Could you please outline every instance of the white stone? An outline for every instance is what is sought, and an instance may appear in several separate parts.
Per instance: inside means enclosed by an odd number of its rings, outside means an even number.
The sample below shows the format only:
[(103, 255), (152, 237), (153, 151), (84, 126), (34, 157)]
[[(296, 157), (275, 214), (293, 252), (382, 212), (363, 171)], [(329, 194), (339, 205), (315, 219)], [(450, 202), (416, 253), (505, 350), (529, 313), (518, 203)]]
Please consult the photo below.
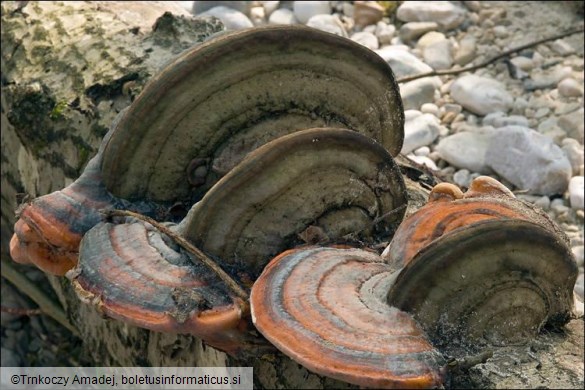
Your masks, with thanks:
[(379, 45), (389, 45), (393, 38), (396, 30), (395, 26), (391, 24), (387, 24), (381, 21), (376, 24), (375, 34), (379, 41)]
[(192, 1), (177, 1), (176, 3), (180, 5), (181, 7), (187, 11), (192, 13), (194, 4), (196, 2)]
[(510, 61), (513, 65), (524, 71), (531, 71), (534, 67), (534, 65), (533, 60), (527, 57), (521, 56), (517, 56), (513, 58)]
[(430, 153), (430, 148), (427, 146), (423, 146), (419, 148), (418, 147), (415, 151), (414, 149), (414, 155), (417, 156), (428, 156)]
[(421, 165), (423, 165), (432, 170), (438, 170), (438, 168), (433, 160), (428, 157), (424, 156), (419, 156), (410, 154), (406, 156), (413, 161)]
[(561, 39), (560, 39), (553, 42), (549, 45), (552, 50), (556, 53), (562, 56), (566, 56), (575, 53), (575, 49), (565, 41)]
[(515, 125), (519, 126), (528, 127), (529, 123), (528, 119), (524, 116), (516, 115), (509, 116), (505, 116), (494, 119), (492, 125), (496, 128), (503, 127), (511, 125)]
[(479, 115), (485, 115), (489, 113), (498, 111), (507, 112), (512, 107), (513, 101), (513, 97), (509, 94), (501, 83), (488, 78), (472, 75), (469, 75), (458, 78), (451, 86), (450, 93), (452, 98), (458, 103), (468, 110)]
[(470, 174), (469, 170), (465, 169), (462, 169), (458, 171), (453, 175), (453, 181), (460, 187), (469, 187), (470, 181)]
[(356, 32), (358, 33), (354, 33), (351, 37), (352, 40), (355, 41), (372, 50), (377, 50), (379, 47), (379, 43), (377, 38), (374, 34), (367, 32)]
[(439, 26), (434, 22), (410, 22), (402, 25), (399, 31), (399, 35), (401, 39), (405, 42), (411, 41), (416, 39), (428, 32), (437, 30)]
[(309, 19), (316, 15), (327, 14), (331, 14), (331, 6), (329, 1), (294, 1), (293, 6), (293, 10), (296, 18), (300, 23), (304, 24), (308, 23)]
[(375, 51), (379, 55), (389, 64), (397, 78), (424, 73), (431, 72), (433, 69), (415, 56), (411, 54), (406, 50), (401, 49), (394, 46), (387, 46)]
[(423, 114), (421, 111), (413, 109), (408, 109), (404, 111), (405, 122), (407, 122)]
[(435, 91), (439, 88), (440, 79), (436, 77), (427, 77), (400, 84), (399, 86), (404, 108), (406, 110), (413, 109), (418, 110), (423, 104), (433, 102), (434, 100)]
[(416, 47), (422, 50), (423, 50), (428, 46), (446, 39), (446, 36), (442, 33), (435, 31), (430, 31), (423, 35), (417, 42)]
[(467, 12), (464, 8), (457, 6), (451, 2), (447, 1), (408, 1), (403, 3), (398, 7), (396, 15), (399, 20), (406, 22), (422, 22), (429, 21), (436, 22), (446, 29), (453, 29), (460, 25), (464, 20)]
[(193, 6), (192, 10), (193, 14), (198, 16), (203, 13), (213, 8), (221, 6), (233, 9), (242, 13), (247, 14), (250, 10), (252, 1), (193, 1)]
[(576, 140), (572, 138), (566, 138), (562, 140), (562, 148), (571, 164), (573, 174), (578, 173), (581, 165), (585, 164), (585, 153), (582, 145)]
[(493, 27), (493, 31), (496, 37), (499, 38), (504, 38), (508, 36), (509, 35), (508, 30), (505, 26), (500, 25)]
[(216, 17), (221, 20), (227, 30), (236, 30), (254, 27), (252, 21), (244, 14), (234, 9), (223, 6), (217, 6), (206, 11), (200, 14), (200, 16), (210, 15)]
[(476, 39), (471, 35), (466, 35), (459, 43), (459, 48), (455, 54), (454, 58), (454, 62), (459, 65), (463, 66), (471, 62), (475, 58), (476, 52)]
[(459, 168), (466, 169), (474, 172), (487, 173), (491, 172), (487, 166), (485, 161), (485, 157), (491, 136), (491, 132), (478, 130), (472, 132), (466, 131), (451, 135), (441, 140), (435, 149), (440, 155), (442, 159), (446, 161), (450, 164)]
[(582, 245), (577, 245), (572, 248), (572, 252), (576, 262), (578, 266), (579, 267), (583, 268), (584, 266), (584, 246)]
[(486, 164), (503, 178), (523, 190), (527, 190), (529, 194), (551, 195), (564, 193), (568, 186), (571, 175), (571, 165), (562, 150), (549, 138), (529, 128), (517, 126), (507, 126), (496, 130), (491, 138), (486, 154)]
[(269, 24), (279, 24), (290, 25), (298, 23), (294, 15), (293, 11), (285, 8), (281, 8), (274, 11), (270, 16), (268, 20)]
[[(577, 278), (574, 289), (575, 293), (580, 297), (581, 301), (584, 299), (584, 288), (585, 280), (584, 275), (582, 272)], [(581, 303), (581, 308), (583, 305), (583, 303)]]
[(570, 180), (569, 187), (569, 196), (571, 208), (576, 209), (584, 209), (584, 190), (585, 180), (584, 182), (585, 176), (575, 176)]
[(584, 133), (585, 111), (582, 107), (580, 109), (564, 115), (558, 119), (558, 124), (562, 129), (566, 131), (568, 136), (577, 140), (582, 144), (584, 143)]
[(262, 5), (265, 11), (265, 15), (270, 16), (272, 13), (278, 9), (280, 2), (281, 1), (261, 1)]
[(337, 15), (322, 14), (320, 15), (316, 15), (311, 17), (307, 23), (307, 26), (344, 37), (347, 37), (347, 33), (345, 30), (345, 28)]
[(572, 78), (566, 78), (559, 82), (557, 87), (559, 92), (562, 96), (569, 97), (578, 97), (583, 95), (583, 87), (581, 83), (576, 80)]
[(260, 26), (265, 25), (267, 21), (266, 16), (265, 9), (262, 7), (252, 7), (249, 14), (249, 18), (255, 26)]
[(432, 43), (426, 46), (423, 51), (423, 58), (426, 64), (427, 64), (436, 70), (442, 70), (449, 69), (453, 65), (452, 48), (452, 44), (450, 40), (445, 39)]
[(422, 104), (421, 109), (420, 107), (421, 112), (426, 113), (432, 114), (438, 117), (439, 117), (439, 108), (433, 103), (424, 103), (426, 104)]
[(407, 154), (420, 147), (431, 144), (439, 135), (440, 123), (437, 117), (430, 114), (422, 114), (405, 123), (404, 130), (405, 134), (404, 141), (401, 153)]

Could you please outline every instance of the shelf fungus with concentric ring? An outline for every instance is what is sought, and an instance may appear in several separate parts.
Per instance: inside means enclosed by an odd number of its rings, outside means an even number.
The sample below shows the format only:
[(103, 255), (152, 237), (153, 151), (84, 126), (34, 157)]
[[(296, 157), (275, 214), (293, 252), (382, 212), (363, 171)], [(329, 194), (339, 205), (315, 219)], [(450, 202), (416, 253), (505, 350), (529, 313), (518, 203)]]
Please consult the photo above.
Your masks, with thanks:
[[(339, 240), (352, 229), (357, 229), (359, 239), (366, 240), (398, 225), (405, 211), (406, 193), (402, 177), (390, 154), (372, 139), (351, 130), (320, 128), (301, 131), (274, 140), (254, 151), (217, 183), (174, 229), (175, 233), (195, 244), (239, 280), (253, 281), (272, 257), (283, 250), (300, 243), (298, 236), (310, 227), (322, 230), (332, 242)], [(250, 333), (249, 316), (240, 297), (235, 296), (195, 258), (173, 246), (159, 234), (148, 231), (141, 222), (117, 224), (99, 223), (83, 237), (78, 267), (70, 274), (79, 296), (96, 305), (106, 315), (152, 330), (194, 334), (211, 345), (234, 354), (262, 344)]]
[(443, 382), (446, 364), (444, 358), (431, 344), (422, 330), (410, 315), (387, 304), (386, 296), (392, 282), (391, 268), (376, 254), (365, 250), (337, 248), (309, 248), (286, 251), (271, 261), (253, 287), (251, 297), (252, 318), (255, 325), (266, 338), (284, 353), (312, 371), (358, 385), (376, 388), (427, 388), (440, 387)]
[(401, 270), (388, 294), (388, 303), (414, 315), (437, 346), (454, 345), (460, 342), (465, 346), (500, 345), (520, 342), (536, 335), (544, 325), (562, 326), (570, 319), (573, 308), (573, 288), (577, 275), (577, 268), (565, 236), (544, 212), (529, 204), (516, 199), (508, 189), (493, 179), (486, 176), (475, 178), (465, 195), (451, 185), (443, 184), (432, 191), (429, 203), (403, 222), (383, 255), (392, 267)]

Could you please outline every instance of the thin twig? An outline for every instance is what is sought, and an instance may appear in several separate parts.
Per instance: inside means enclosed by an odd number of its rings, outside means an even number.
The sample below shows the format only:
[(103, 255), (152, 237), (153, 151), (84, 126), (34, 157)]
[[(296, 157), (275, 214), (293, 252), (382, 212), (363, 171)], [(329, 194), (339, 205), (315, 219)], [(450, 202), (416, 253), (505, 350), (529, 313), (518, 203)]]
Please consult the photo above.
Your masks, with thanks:
[(12, 264), (7, 260), (3, 258), (1, 260), (1, 275), (13, 285), (37, 304), (44, 314), (48, 315), (60, 324), (69, 330), (75, 335), (79, 337), (79, 332), (67, 319), (66, 315), (62, 308), (51, 299), (38, 287), (26, 277), (16, 270)]
[(493, 349), (487, 349), (475, 355), (464, 356), (464, 357), (457, 359), (451, 359), (448, 363), (448, 368), (452, 371), (463, 371), (468, 370), (473, 366), (487, 362), (487, 360), (493, 357)]
[(109, 217), (117, 216), (122, 217), (132, 217), (141, 220), (150, 224), (158, 230), (168, 236), (186, 250), (196, 256), (222, 280), (223, 280), (234, 293), (247, 302), (249, 299), (249, 295), (243, 288), (212, 259), (202, 251), (182, 237), (165, 226), (151, 218), (135, 212), (124, 210), (106, 210), (102, 212)]
[(43, 314), (43, 310), (39, 309), (15, 308), (3, 306), (0, 306), (0, 312), (2, 312), (19, 316), (32, 316), (39, 315)]
[(500, 59), (521, 51), (525, 49), (533, 47), (543, 43), (559, 39), (575, 34), (584, 32), (584, 27), (582, 26), (579, 28), (575, 29), (553, 36), (535, 41), (506, 51), (490, 59), (477, 65), (473, 65), (459, 69), (453, 70), (443, 70), (433, 71), (421, 74), (405, 77), (398, 79), (398, 83), (401, 83), (415, 80), (420, 78), (436, 76), (451, 75), (472, 71), (485, 67), (499, 60)]

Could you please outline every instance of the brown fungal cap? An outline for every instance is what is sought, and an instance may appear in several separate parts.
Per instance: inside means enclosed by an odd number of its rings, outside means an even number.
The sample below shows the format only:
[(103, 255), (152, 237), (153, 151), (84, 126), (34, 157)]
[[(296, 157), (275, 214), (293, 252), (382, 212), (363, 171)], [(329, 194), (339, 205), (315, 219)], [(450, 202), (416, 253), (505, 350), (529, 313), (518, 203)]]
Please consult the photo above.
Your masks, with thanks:
[(507, 188), (492, 178), (480, 177), (473, 181), (470, 188), (463, 196), (453, 197), (450, 184), (435, 187), (427, 204), (403, 222), (382, 255), (394, 270), (400, 270), (388, 296), (389, 304), (414, 314), (437, 345), (452, 347), (457, 345), (456, 340), (463, 341), (463, 345), (490, 343), (503, 344), (518, 341), (536, 333), (547, 321), (561, 324), (569, 318), (572, 304), (572, 289), (576, 276), (577, 269), (564, 236), (545, 213), (515, 198)]
[(298, 26), (269, 26), (225, 34), (202, 44), (183, 54), (152, 79), (121, 120), (105, 148), (103, 169), (106, 186), (114, 195), (131, 200), (145, 197), (157, 201), (186, 200), (194, 194), (201, 194), (239, 162), (249, 152), (268, 141), (297, 130), (315, 127), (343, 127), (358, 131), (375, 139), (395, 156), (402, 146), (404, 116), (398, 88), (391, 70), (385, 61), (368, 49), (350, 40), (317, 30)]
[(105, 189), (101, 183), (98, 156), (90, 161), (81, 177), (65, 189), (35, 199), (28, 204), (24, 205), (14, 229), (15, 233), (10, 244), (11, 257), (17, 262), (34, 264), (42, 270), (52, 274), (63, 275), (77, 263), (78, 247), (84, 233), (101, 220), (101, 216), (98, 210), (113, 207), (115, 200)]
[(472, 182), (468, 191), (463, 194), (455, 185), (447, 183), (440, 183), (433, 188), (429, 197), (429, 202), (404, 221), (396, 232), (390, 244), (381, 255), (396, 270), (400, 269), (412, 259), (418, 251), (450, 231), (468, 228), (474, 224), (487, 220), (523, 219), (528, 220), (541, 224), (550, 230), (554, 230), (552, 223), (543, 213), (515, 199), (511, 191), (494, 179), (483, 176), (477, 178)]
[(231, 295), (223, 283), (199, 262), (175, 246), (167, 243), (160, 234), (142, 223), (128, 223), (117, 225), (101, 222), (86, 234), (81, 242), (79, 264), (71, 275), (76, 291), (81, 299), (97, 306), (100, 311), (110, 317), (141, 327), (161, 332), (191, 333), (222, 350), (233, 352), (246, 343), (245, 335), (237, 330), (242, 318), (242, 301)]
[(358, 385), (379, 388), (425, 388), (441, 386), (445, 361), (427, 340), (415, 322), (409, 315), (386, 304), (385, 295), (392, 281), (389, 267), (381, 262), (379, 257), (373, 253), (355, 249), (320, 248), (286, 251), (271, 261), (253, 287), (251, 297), (251, 307), (254, 324), (263, 335), (281, 351), (312, 371)]
[(413, 314), (438, 347), (451, 348), (462, 342), (465, 347), (480, 347), (486, 343), (499, 345), (520, 342), (534, 336), (546, 322), (562, 325), (570, 318), (573, 299), (572, 291), (577, 275), (577, 268), (570, 251), (555, 235), (540, 225), (528, 221), (508, 219), (483, 221), (471, 227), (454, 231), (429, 244), (412, 259), (399, 274), (388, 295), (389, 304)]
[(181, 224), (183, 235), (202, 249), (255, 278), (273, 256), (299, 243), (298, 237), (311, 225), (321, 228), (323, 235), (334, 241), (352, 234), (366, 241), (371, 241), (371, 232), (388, 233), (400, 222), (405, 211), (406, 197), (404, 185), (399, 169), (385, 149), (374, 141), (356, 132), (342, 129), (310, 129), (281, 137), (257, 149), (225, 176), (194, 206)]

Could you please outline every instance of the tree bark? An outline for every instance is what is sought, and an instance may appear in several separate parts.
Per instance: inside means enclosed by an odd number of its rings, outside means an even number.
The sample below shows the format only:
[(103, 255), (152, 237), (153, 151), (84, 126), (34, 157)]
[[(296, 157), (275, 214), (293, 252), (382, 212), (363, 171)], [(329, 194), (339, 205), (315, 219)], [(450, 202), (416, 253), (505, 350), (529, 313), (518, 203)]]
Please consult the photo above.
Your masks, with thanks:
[[(196, 20), (170, 2), (31, 2), (20, 8), (24, 2), (3, 2), (1, 6), (2, 18), (2, 164), (1, 249), (3, 257), (8, 255), (8, 243), (12, 234), (17, 193), (26, 193), (35, 197), (63, 188), (78, 176), (88, 159), (95, 154), (101, 140), (117, 113), (130, 104), (150, 77), (176, 54), (223, 28), (216, 19)], [(253, 366), (256, 388), (342, 388), (355, 386), (314, 374), (277, 351), (253, 358), (238, 360), (206, 345), (193, 336), (156, 333), (101, 317), (94, 308), (80, 303), (67, 279), (50, 276), (49, 280), (73, 324), (79, 329), (86, 351), (94, 358), (97, 365), (112, 366)], [(530, 344), (495, 351), (493, 359), (468, 369), (453, 372), (450, 387), (583, 387), (583, 319), (571, 321), (563, 333), (546, 333)], [(401, 157), (399, 161), (409, 181), (409, 214), (424, 204), (433, 176)]]

